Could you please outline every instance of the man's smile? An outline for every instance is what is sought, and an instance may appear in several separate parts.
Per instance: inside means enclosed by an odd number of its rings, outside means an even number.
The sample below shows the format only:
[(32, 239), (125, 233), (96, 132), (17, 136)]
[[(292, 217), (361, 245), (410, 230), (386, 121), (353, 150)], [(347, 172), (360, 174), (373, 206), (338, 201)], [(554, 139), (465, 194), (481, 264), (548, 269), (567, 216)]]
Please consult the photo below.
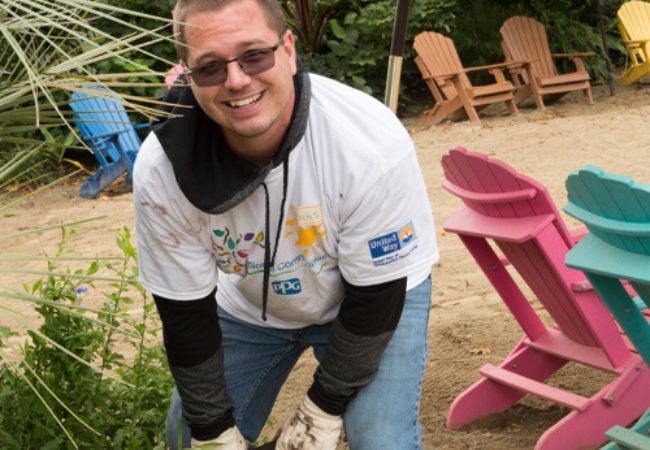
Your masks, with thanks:
[(232, 100), (224, 102), (228, 107), (237, 109), (245, 107), (255, 103), (259, 101), (262, 97), (264, 93), (259, 93), (249, 97), (237, 100)]

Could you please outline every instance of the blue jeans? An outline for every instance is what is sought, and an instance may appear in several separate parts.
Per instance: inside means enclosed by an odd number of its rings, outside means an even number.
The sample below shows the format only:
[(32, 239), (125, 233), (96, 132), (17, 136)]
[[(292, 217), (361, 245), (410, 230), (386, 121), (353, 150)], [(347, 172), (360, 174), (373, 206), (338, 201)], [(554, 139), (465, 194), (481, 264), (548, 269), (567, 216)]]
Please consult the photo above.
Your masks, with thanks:
[[(381, 358), (377, 375), (368, 385), (361, 389), (349, 406), (344, 418), (346, 436), (351, 450), (422, 450), (419, 414), (421, 386), (427, 352), (427, 332), (432, 280), (428, 279), (407, 292), (404, 309), (397, 328)], [(316, 325), (296, 330), (284, 330), (261, 327), (238, 320), (218, 307), (219, 318), (223, 336), (224, 360), (227, 391), (234, 404), (236, 422), (242, 434), (249, 440), (256, 439), (267, 420), (279, 391), (303, 351), (312, 346), (316, 358), (321, 361), (326, 351), (331, 324)], [(168, 445), (174, 450), (178, 448), (179, 440), (185, 448), (190, 446), (190, 432), (182, 417), (182, 404), (175, 388), (166, 424)]]

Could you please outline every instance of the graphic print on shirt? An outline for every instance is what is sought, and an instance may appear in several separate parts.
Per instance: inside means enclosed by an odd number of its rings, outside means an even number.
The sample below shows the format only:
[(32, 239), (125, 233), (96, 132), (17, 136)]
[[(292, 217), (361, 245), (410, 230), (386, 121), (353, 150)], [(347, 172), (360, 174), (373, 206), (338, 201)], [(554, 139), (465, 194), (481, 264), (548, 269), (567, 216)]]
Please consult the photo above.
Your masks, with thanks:
[(300, 271), (301, 266), (307, 265), (312, 273), (317, 276), (326, 265), (326, 260), (330, 257), (322, 251), (321, 239), (328, 234), (323, 228), (321, 206), (317, 205), (299, 206), (289, 205), (289, 217), (284, 224), (285, 231), (283, 238), (290, 240), (301, 252), (286, 261), (278, 261), (273, 269), (272, 275), (277, 276), (276, 280), (272, 281), (271, 285), (275, 294), (283, 296), (292, 296), (302, 293), (302, 286), (300, 278), (291, 276), (293, 272)]
[[(321, 205), (307, 205), (301, 206), (289, 205), (289, 218), (285, 221), (284, 228), (285, 226), (284, 238), (289, 240), (299, 249), (300, 253), (294, 257), (292, 261), (279, 262), (276, 266), (278, 275), (285, 273), (291, 273), (298, 269), (291, 270), (291, 266), (295, 263), (299, 263), (304, 266), (307, 265), (311, 273), (316, 276), (325, 268), (330, 257), (324, 250), (323, 245), (323, 239), (328, 234), (323, 223)], [(298, 287), (295, 283), (293, 287)]]
[(299, 278), (292, 278), (290, 279), (286, 279), (275, 281), (271, 283), (274, 293), (278, 295), (296, 295), (302, 292), (302, 286)]
[(404, 226), (394, 231), (379, 236), (368, 241), (368, 244), (371, 257), (375, 266), (385, 265), (407, 257), (417, 248), (416, 242), (417, 238), (414, 227), (411, 221)]
[(233, 273), (245, 277), (248, 273), (248, 261), (251, 250), (255, 244), (264, 249), (265, 243), (264, 232), (250, 232), (234, 234), (226, 227), (222, 229), (213, 229), (212, 249), (217, 253), (217, 263), (220, 269), (227, 273)]
[(283, 236), (287, 238), (294, 236), (297, 238), (293, 244), (302, 248), (302, 252), (304, 256), (308, 256), (310, 248), (321, 249), (319, 238), (324, 237), (327, 233), (323, 230), (322, 215), (320, 205), (302, 206), (297, 206), (290, 205), (289, 209), (293, 218), (287, 219), (284, 226), (288, 229)]
[[(313, 275), (317, 276), (327, 264), (329, 257), (323, 250), (321, 243), (323, 237), (327, 235), (322, 222), (322, 215), (320, 205), (300, 206), (289, 205), (288, 218), (284, 223), (284, 233), (282, 238), (293, 244), (293, 250), (279, 251), (274, 265), (271, 269), (271, 287), (276, 295), (295, 295), (302, 292), (302, 281), (298, 275), (292, 275), (303, 272), (306, 267)], [(263, 251), (253, 252), (256, 246), (263, 250), (265, 246), (265, 237), (263, 232), (251, 232), (239, 233), (231, 230), (227, 227), (220, 227), (212, 230), (212, 248), (217, 256), (217, 262), (219, 269), (226, 273), (236, 274), (243, 278), (249, 276), (263, 273)]]

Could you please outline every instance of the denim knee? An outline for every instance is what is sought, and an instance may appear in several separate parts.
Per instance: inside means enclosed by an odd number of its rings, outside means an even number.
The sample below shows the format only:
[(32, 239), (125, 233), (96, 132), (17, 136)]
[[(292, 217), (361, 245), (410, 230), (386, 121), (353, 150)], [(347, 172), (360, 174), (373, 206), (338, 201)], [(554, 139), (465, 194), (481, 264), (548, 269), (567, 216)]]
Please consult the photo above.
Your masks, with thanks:
[(168, 447), (172, 450), (178, 450), (191, 447), (191, 432), (182, 415), (182, 405), (180, 397), (176, 388), (173, 389), (172, 397), (166, 419), (166, 438)]
[(431, 287), (430, 279), (427, 279), (407, 293), (404, 310), (398, 326), (381, 359), (378, 373), (371, 383), (363, 388), (349, 406), (345, 416), (345, 424), (350, 450), (422, 450), (421, 427), (419, 420), (419, 411), (422, 382), (427, 354), (427, 334)]

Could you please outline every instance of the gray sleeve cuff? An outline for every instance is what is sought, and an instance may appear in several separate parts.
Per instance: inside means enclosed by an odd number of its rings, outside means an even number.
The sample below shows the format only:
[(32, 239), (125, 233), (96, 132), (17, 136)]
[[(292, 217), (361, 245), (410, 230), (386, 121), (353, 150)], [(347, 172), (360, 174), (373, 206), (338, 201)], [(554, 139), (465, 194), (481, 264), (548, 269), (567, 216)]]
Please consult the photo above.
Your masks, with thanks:
[(223, 364), (223, 351), (221, 346), (213, 355), (203, 362), (191, 367), (181, 367), (169, 366), (176, 383), (182, 401), (184, 418), (192, 430), (192, 436), (197, 439), (204, 440), (216, 438), (225, 430), (235, 425), (232, 402), (226, 392)]
[(368, 384), (376, 374), (381, 356), (392, 336), (394, 331), (385, 332), (374, 336), (362, 336), (349, 332), (337, 319), (333, 325), (326, 356), (316, 371), (314, 382), (308, 393), (311, 400), (327, 413), (335, 415), (343, 415), (349, 403), (356, 395), (360, 388)]

